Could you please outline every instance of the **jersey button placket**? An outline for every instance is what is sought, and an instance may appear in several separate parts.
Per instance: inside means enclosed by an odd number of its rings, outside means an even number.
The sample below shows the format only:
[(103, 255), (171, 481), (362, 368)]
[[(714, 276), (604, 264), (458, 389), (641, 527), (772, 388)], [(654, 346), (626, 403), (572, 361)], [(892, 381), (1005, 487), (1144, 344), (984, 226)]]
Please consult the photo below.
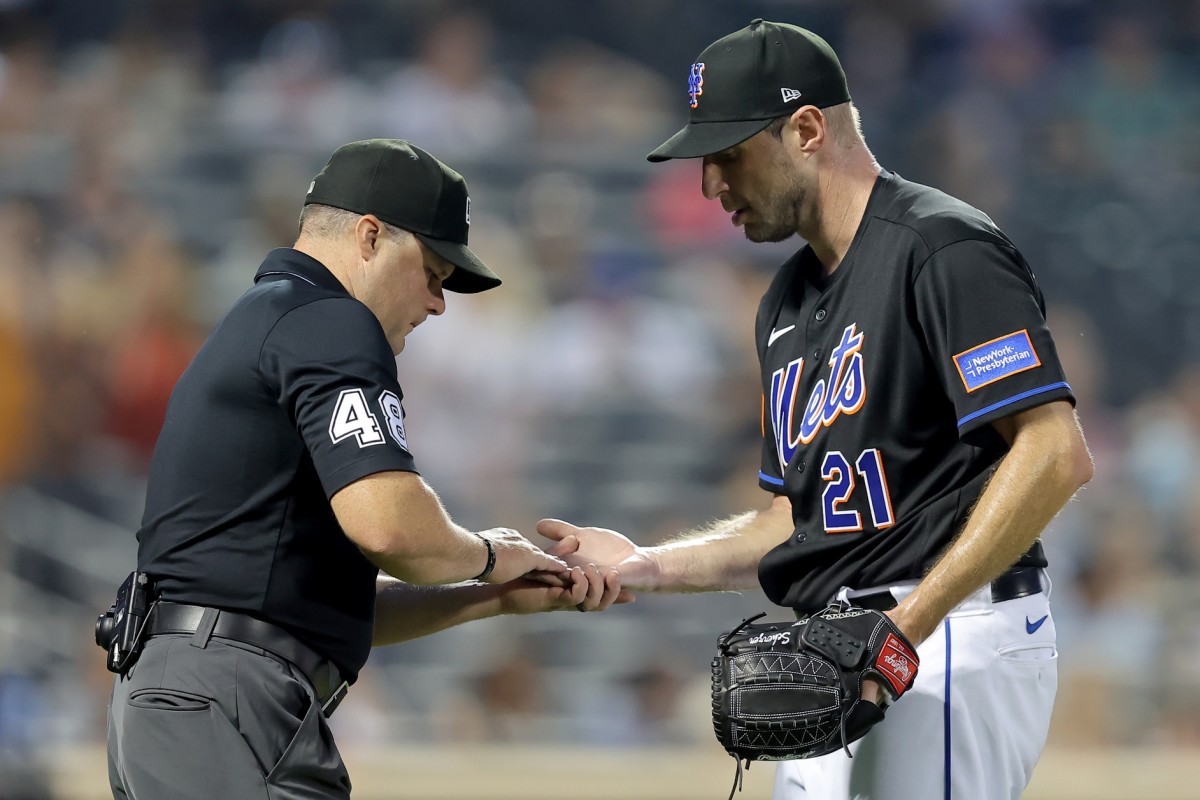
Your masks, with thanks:
[[(823, 307), (816, 309), (813, 315), (814, 322), (821, 323), (827, 318), (827, 311)], [(794, 540), (798, 543), (804, 543), (807, 538), (807, 534), (803, 532), (798, 532)], [(814, 360), (819, 360), (823, 353), (823, 348), (817, 346), (813, 352), (813, 356)], [(797, 472), (803, 473), (805, 469), (805, 461), (799, 461), (796, 465)]]

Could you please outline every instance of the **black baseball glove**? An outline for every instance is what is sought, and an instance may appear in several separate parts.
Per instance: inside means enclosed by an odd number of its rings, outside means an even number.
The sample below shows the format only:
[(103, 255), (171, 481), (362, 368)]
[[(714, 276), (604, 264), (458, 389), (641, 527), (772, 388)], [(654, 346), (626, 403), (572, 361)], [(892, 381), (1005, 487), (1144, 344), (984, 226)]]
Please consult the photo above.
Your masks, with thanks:
[(893, 702), (914, 684), (919, 662), (914, 647), (886, 615), (874, 610), (836, 604), (800, 621), (754, 624), (763, 614), (748, 619), (719, 639), (718, 653), (712, 662), (712, 716), (717, 739), (738, 762), (740, 774), (741, 761), (812, 758), (847, 747), (885, 717), (881, 706), (861, 700), (864, 677), (878, 678)]

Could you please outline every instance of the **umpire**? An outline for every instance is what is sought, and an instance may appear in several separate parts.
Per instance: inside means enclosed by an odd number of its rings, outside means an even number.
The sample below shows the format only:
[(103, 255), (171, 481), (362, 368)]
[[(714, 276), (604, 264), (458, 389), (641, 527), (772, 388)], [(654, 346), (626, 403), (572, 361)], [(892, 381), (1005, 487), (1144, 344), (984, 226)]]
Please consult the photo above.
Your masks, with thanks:
[[(308, 189), (296, 245), (269, 252), (249, 289), (214, 330), (174, 390), (152, 462), (136, 572), (118, 597), (109, 667), (117, 671), (108, 725), (109, 775), (115, 799), (348, 798), (351, 784), (325, 720), (359, 674), (371, 648), (483, 616), (564, 608), (603, 609), (617, 599), (616, 573), (569, 569), (510, 529), (469, 532), (454, 524), (417, 470), (408, 446), (395, 358), (410, 330), (445, 310), (444, 290), (474, 294), (500, 285), (499, 279), (467, 246), (471, 204), (464, 179), (431, 155), (401, 140), (368, 140), (339, 147)], [(377, 589), (380, 569), (403, 582)], [(450, 587), (417, 588), (474, 580)]]

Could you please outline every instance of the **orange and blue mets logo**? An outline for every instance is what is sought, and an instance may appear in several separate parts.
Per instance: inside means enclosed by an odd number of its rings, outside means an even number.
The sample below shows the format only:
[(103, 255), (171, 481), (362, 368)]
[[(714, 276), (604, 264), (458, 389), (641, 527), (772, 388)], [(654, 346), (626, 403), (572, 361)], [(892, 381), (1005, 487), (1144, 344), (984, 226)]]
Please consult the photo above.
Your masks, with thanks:
[(863, 356), (860, 352), (865, 338), (853, 322), (844, 329), (840, 342), (833, 350), (827, 363), (829, 370), (826, 376), (817, 380), (807, 401), (802, 408), (797, 405), (804, 359), (799, 357), (772, 374), (770, 395), (771, 421), (781, 468), (785, 469), (801, 444), (808, 445), (822, 429), (831, 426), (841, 414), (853, 415), (861, 409), (866, 399)]
[(703, 94), (703, 74), (705, 67), (705, 63), (696, 63), (691, 65), (688, 82), (689, 87), (688, 91), (690, 96), (690, 108), (698, 108), (698, 97)]

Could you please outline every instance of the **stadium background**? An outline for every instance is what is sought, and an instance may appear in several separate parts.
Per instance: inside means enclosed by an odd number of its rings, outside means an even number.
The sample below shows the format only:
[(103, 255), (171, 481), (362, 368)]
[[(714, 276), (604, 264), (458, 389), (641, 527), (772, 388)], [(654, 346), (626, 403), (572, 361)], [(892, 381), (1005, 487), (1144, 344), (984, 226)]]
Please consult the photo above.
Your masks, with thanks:
[[(1060, 696), (1049, 748), (1029, 797), (1200, 797), (1184, 765), (1200, 756), (1200, 318), (1200, 3), (1066, 0), (904, 0), (900, 2), (635, 0), (462, 2), (383, 0), (0, 0), (0, 799), (105, 797), (101, 744), (109, 676), (92, 641), (92, 622), (132, 563), (148, 457), (173, 383), (219, 314), (244, 289), (266, 249), (291, 243), (305, 186), (336, 144), (369, 136), (409, 137), (465, 174), (474, 194), (472, 245), (507, 279), (504, 289), (481, 297), (450, 296), (448, 313), (413, 336), (399, 362), (414, 454), (456, 518), (466, 526), (531, 528), (545, 514), (622, 529), (642, 543), (761, 502), (756, 486), (758, 403), (751, 321), (764, 282), (793, 245), (750, 246), (700, 194), (694, 161), (651, 167), (642, 157), (686, 117), (685, 68), (705, 44), (761, 15), (821, 31), (841, 53), (870, 144), (885, 166), (982, 206), (1026, 252), (1050, 301), (1049, 314), (1097, 463), (1096, 476), (1047, 533), (1061, 646)], [(483, 621), (377, 653), (333, 722), (361, 797), (721, 797), (734, 770), (713, 743), (707, 715), (707, 665), (715, 634), (765, 601), (754, 593), (651, 598), (597, 617), (561, 614)], [(771, 767), (749, 772), (745, 797), (767, 796)]]

